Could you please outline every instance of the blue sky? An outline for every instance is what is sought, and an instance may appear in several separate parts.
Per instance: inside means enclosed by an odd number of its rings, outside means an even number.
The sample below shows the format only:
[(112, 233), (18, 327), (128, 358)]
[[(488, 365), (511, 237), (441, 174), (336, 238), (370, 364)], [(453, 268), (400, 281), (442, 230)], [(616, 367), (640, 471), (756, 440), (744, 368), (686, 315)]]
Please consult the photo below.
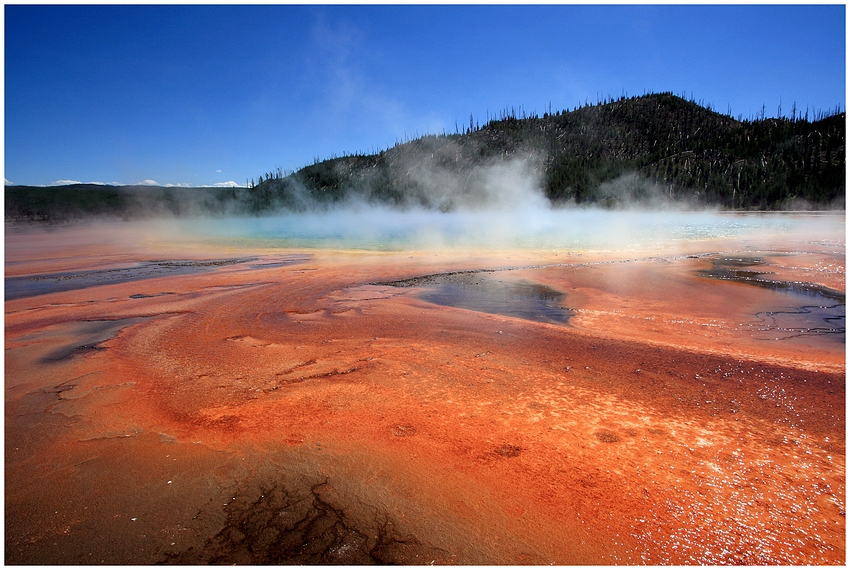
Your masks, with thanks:
[(845, 5), (703, 6), (639, 5), (427, 6), (33, 6), (5, 5), (5, 178), (13, 183), (43, 185), (62, 180), (130, 184), (152, 180), (161, 185), (210, 185), (244, 181), (276, 168), (293, 169), (333, 155), (380, 150), (417, 135), (455, 130), (473, 115), (479, 122), (507, 107), (524, 108), (527, 113), (566, 109), (604, 97), (673, 90), (731, 115), (756, 116), (764, 104), (766, 115), (789, 114), (793, 102), (798, 109), (845, 110)]

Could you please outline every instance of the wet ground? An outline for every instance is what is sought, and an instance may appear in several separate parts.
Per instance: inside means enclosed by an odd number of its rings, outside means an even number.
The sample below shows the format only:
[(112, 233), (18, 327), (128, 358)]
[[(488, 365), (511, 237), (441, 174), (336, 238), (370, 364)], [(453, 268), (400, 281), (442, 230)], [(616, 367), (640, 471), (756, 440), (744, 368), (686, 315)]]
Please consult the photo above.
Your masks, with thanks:
[[(30, 296), (85, 288), (103, 284), (115, 284), (158, 277), (184, 275), (235, 264), (245, 264), (256, 260), (256, 258), (237, 258), (232, 259), (198, 260), (166, 260), (142, 262), (129, 267), (123, 267), (75, 272), (61, 272), (13, 277), (6, 277), (5, 282), (5, 299), (10, 300)], [(251, 267), (280, 267), (304, 262), (310, 259), (310, 255), (293, 255), (284, 260), (256, 265)]]
[[(844, 240), (831, 235), (779, 242), (700, 242), (674, 250), (633, 253), (485, 252), (459, 254), (257, 250), (220, 252), (141, 242), (130, 256), (71, 232), (45, 242), (7, 234), (6, 259), (15, 279), (72, 272), (75, 258), (81, 273), (139, 266), (151, 258), (198, 262), (244, 259), (180, 275), (170, 273), (7, 299), (5, 307), (5, 555), (7, 564), (385, 563), (424, 564), (841, 564), (845, 563), (845, 370), (843, 315), (809, 312), (811, 307), (843, 308)], [(821, 298), (755, 282), (751, 280), (803, 285)]]
[(784, 294), (778, 302), (785, 306), (775, 310), (759, 312), (755, 315), (760, 322), (756, 326), (764, 340), (793, 339), (815, 337), (842, 345), (846, 344), (846, 313), (845, 292), (809, 282), (783, 281), (772, 278), (769, 264), (765, 259), (757, 257), (718, 257), (712, 259), (713, 269), (701, 270), (698, 274), (710, 278), (744, 283), (772, 290)]

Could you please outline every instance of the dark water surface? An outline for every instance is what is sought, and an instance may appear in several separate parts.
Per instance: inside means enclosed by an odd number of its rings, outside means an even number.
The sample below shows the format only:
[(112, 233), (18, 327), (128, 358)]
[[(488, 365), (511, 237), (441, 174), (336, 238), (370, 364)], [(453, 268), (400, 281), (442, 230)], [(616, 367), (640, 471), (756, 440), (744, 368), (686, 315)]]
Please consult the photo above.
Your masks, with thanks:
[(699, 274), (708, 278), (741, 282), (777, 291), (805, 297), (817, 302), (828, 301), (845, 303), (845, 293), (819, 285), (805, 282), (791, 282), (774, 280), (769, 277), (769, 272), (743, 268), (759, 267), (768, 265), (764, 259), (756, 257), (721, 257), (712, 260), (714, 267), (709, 270), (700, 271)]
[(493, 271), (484, 271), (457, 272), (424, 276), (406, 280), (385, 283), (383, 284), (400, 287), (419, 286), (428, 288), (419, 297), (424, 300), (435, 304), (548, 323), (565, 324), (574, 313), (562, 305), (565, 294), (543, 285), (522, 280), (503, 280), (492, 276)]

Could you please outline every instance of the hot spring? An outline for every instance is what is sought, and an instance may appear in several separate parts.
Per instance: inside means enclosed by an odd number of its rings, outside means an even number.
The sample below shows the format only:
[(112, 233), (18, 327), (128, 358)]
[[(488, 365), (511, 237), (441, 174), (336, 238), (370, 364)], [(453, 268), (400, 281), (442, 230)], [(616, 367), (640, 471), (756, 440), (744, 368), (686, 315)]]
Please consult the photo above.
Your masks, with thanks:
[(843, 233), (844, 213), (751, 213), (615, 211), (588, 209), (537, 209), (502, 211), (439, 212), (435, 211), (397, 211), (384, 208), (353, 208), (321, 212), (289, 213), (266, 217), (217, 220), (181, 220), (173, 225), (180, 234), (200, 235), (242, 246), (400, 251), (415, 249), (469, 248), (591, 251), (643, 251), (648, 249), (673, 247), (690, 242), (726, 239), (763, 239), (777, 236), (798, 235), (815, 229), (817, 234)]

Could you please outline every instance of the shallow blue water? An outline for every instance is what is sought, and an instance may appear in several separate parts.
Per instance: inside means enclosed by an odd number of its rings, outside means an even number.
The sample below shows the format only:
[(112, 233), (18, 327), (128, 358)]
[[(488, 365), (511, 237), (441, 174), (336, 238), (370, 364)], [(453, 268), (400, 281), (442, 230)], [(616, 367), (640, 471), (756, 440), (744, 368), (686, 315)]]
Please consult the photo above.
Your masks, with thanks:
[(394, 250), (454, 248), (513, 248), (579, 250), (634, 250), (702, 240), (730, 238), (763, 238), (810, 230), (815, 234), (843, 230), (844, 214), (749, 214), (607, 211), (595, 209), (550, 209), (546, 208), (475, 212), (395, 211), (383, 208), (361, 208), (313, 213), (285, 214), (269, 217), (232, 219), (221, 222), (193, 222), (197, 227), (191, 229), (221, 239), (266, 247), (327, 248), (337, 249)]

